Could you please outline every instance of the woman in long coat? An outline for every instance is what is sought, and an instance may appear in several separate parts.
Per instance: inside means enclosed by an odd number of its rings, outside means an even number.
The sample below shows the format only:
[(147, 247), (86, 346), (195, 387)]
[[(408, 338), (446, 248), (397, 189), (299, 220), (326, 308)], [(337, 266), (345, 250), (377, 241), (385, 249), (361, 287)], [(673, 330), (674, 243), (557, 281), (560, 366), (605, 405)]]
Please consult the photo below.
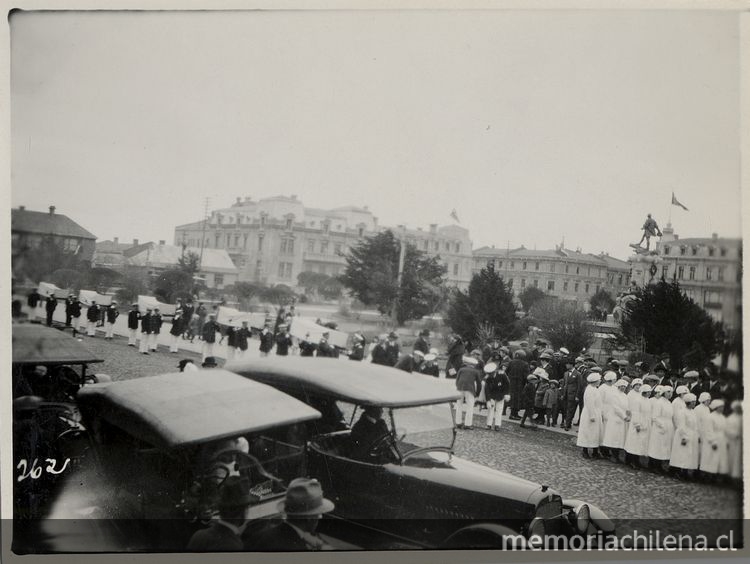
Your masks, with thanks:
[(711, 401), (711, 395), (707, 392), (702, 392), (698, 398), (698, 404), (695, 408), (695, 412), (699, 439), (699, 470), (703, 473), (703, 464), (708, 460), (710, 447), (708, 440), (708, 435), (711, 428), (710, 413), (709, 405)]
[(675, 428), (670, 459), (670, 465), (681, 474), (686, 473), (690, 474), (698, 468), (699, 450), (699, 443), (697, 417), (694, 409), (696, 398), (694, 394), (688, 393), (681, 398), (685, 403), (685, 407), (674, 410), (673, 418)]
[[(631, 418), (626, 435), (625, 448), (631, 459), (631, 466), (635, 466), (636, 459), (647, 456), (648, 452), (649, 434), (651, 422), (651, 403), (648, 397), (652, 390), (651, 385), (645, 384), (639, 387), (639, 396), (635, 397), (629, 398), (629, 408), (631, 412)], [(643, 465), (642, 459), (640, 464)]]
[(170, 353), (174, 353), (178, 352), (178, 340), (185, 330), (184, 319), (181, 312), (180, 314), (176, 314), (173, 318), (169, 332), (171, 336), (170, 349)]
[(610, 450), (610, 458), (614, 461), (618, 461), (618, 451), (624, 448), (628, 405), (628, 398), (624, 392), (628, 385), (627, 380), (621, 379), (617, 381), (609, 394), (609, 399), (605, 406), (606, 416), (602, 441), (602, 445)]
[(721, 398), (712, 401), (709, 406), (711, 413), (708, 419), (708, 429), (706, 433), (706, 438), (707, 446), (705, 459), (701, 461), (701, 470), (707, 474), (713, 479), (727, 473), (728, 469), (728, 462), (727, 443), (725, 431), (726, 422), (726, 418), (723, 414), (724, 402)]
[(584, 406), (581, 412), (576, 446), (582, 447), (582, 455), (587, 458), (589, 457), (588, 449), (592, 449), (592, 455), (596, 455), (598, 448), (601, 443), (602, 411), (602, 399), (598, 387), (601, 381), (601, 374), (593, 372), (587, 376), (587, 386), (584, 393)]
[(611, 407), (615, 394), (619, 394), (618, 390), (613, 386), (617, 378), (615, 371), (606, 371), (603, 376), (603, 382), (598, 389), (602, 402), (602, 443), (600, 447), (600, 453), (603, 457), (610, 456), (612, 454), (607, 446), (603, 444), (603, 439), (608, 419), (610, 415)]
[(725, 430), (728, 446), (728, 466), (729, 476), (734, 479), (741, 479), (742, 475), (742, 406), (741, 401), (736, 400), (731, 403), (732, 413), (727, 417)]
[(651, 417), (652, 424), (649, 439), (648, 456), (664, 471), (668, 470), (668, 462), (670, 457), (674, 433), (673, 418), (673, 410), (670, 398), (665, 396), (671, 396), (671, 387), (667, 386), (657, 386), (657, 397), (653, 402)]

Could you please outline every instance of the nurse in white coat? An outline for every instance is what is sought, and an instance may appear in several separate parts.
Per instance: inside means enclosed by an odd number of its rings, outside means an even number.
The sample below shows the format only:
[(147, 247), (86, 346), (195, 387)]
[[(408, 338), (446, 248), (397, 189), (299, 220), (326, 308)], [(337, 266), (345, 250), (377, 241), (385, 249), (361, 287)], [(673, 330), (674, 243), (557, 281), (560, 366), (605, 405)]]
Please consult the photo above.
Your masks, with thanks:
[(602, 445), (610, 450), (610, 457), (612, 461), (619, 461), (621, 452), (624, 447), (625, 439), (627, 414), (628, 410), (628, 398), (624, 392), (628, 385), (626, 380), (620, 379), (614, 383), (613, 391), (610, 395), (608, 405), (608, 414), (603, 433)]
[(705, 459), (701, 463), (701, 470), (708, 475), (709, 480), (713, 480), (727, 473), (728, 469), (728, 462), (727, 443), (725, 431), (726, 423), (726, 418), (723, 414), (724, 401), (720, 399), (716, 399), (711, 402), (709, 406), (711, 412), (708, 422), (709, 427), (705, 436), (708, 446)]
[(602, 440), (600, 448), (600, 453), (602, 457), (610, 456), (609, 448), (603, 443), (604, 434), (610, 414), (614, 395), (619, 393), (614, 386), (617, 376), (614, 371), (606, 371), (602, 377), (603, 382), (598, 389), (602, 400)]
[(669, 386), (657, 386), (657, 397), (653, 402), (653, 407), (651, 415), (652, 426), (649, 438), (649, 446), (648, 455), (657, 467), (666, 472), (668, 469), (668, 462), (670, 457), (674, 433), (673, 418), (673, 411), (671, 400), (672, 388)]
[(587, 376), (587, 386), (584, 392), (584, 406), (579, 419), (579, 426), (576, 446), (582, 447), (582, 455), (587, 458), (589, 457), (589, 448), (594, 456), (601, 443), (602, 411), (602, 399), (598, 387), (601, 381), (601, 374), (593, 372)]
[(684, 385), (679, 385), (675, 390), (675, 397), (672, 401), (673, 413), (673, 417), (676, 417), (679, 410), (684, 409), (686, 405), (684, 400), (684, 396), (689, 393), (689, 389)]
[(699, 443), (696, 413), (694, 409), (697, 397), (693, 394), (687, 393), (682, 398), (685, 403), (685, 408), (675, 410), (673, 417), (675, 424), (675, 430), (672, 445), (670, 464), (677, 472), (679, 477), (688, 477), (698, 468), (699, 448)]
[(649, 435), (651, 420), (651, 403), (648, 397), (652, 390), (651, 385), (645, 384), (639, 387), (640, 396), (634, 399), (629, 405), (631, 413), (631, 418), (627, 432), (625, 443), (625, 450), (630, 458), (630, 464), (635, 468), (637, 462), (642, 466), (647, 466), (647, 461), (646, 457), (648, 453)]
[(702, 473), (704, 463), (708, 458), (710, 449), (707, 438), (708, 431), (710, 430), (710, 412), (709, 405), (711, 401), (711, 395), (707, 392), (702, 392), (698, 398), (698, 404), (695, 408), (699, 440), (699, 469)]
[(629, 429), (632, 413), (632, 406), (639, 401), (640, 395), (640, 388), (644, 381), (640, 378), (636, 378), (631, 381), (630, 385), (630, 389), (626, 394), (628, 401), (628, 405), (625, 432), (626, 430), (626, 438)]
[(736, 400), (731, 403), (732, 412), (726, 419), (725, 434), (726, 432), (728, 451), (728, 470), (729, 476), (733, 479), (742, 479), (742, 404), (740, 400)]

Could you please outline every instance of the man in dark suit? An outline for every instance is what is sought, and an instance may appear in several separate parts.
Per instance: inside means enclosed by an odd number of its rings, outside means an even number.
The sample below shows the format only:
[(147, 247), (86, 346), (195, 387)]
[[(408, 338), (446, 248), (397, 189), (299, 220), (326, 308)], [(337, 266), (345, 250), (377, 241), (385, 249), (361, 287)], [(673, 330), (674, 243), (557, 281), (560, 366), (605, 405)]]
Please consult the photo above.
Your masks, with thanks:
[(141, 326), (141, 335), (139, 347), (140, 354), (149, 354), (148, 350), (151, 338), (150, 336), (152, 332), (152, 308), (147, 306), (146, 313), (140, 318)]
[(321, 357), (329, 357), (333, 358), (336, 354), (334, 348), (330, 345), (329, 340), (330, 334), (329, 330), (322, 333), (320, 341), (318, 342), (316, 356)]
[(352, 349), (348, 355), (349, 360), (362, 361), (364, 357), (365, 344), (365, 340), (363, 336), (359, 333), (355, 333), (353, 337), (353, 344)]
[(387, 338), (383, 335), (381, 335), (372, 350), (372, 363), (382, 365), (388, 365), (388, 356), (385, 343)]
[(303, 340), (299, 341), (300, 356), (305, 357), (313, 357), (316, 349), (316, 344), (309, 340), (310, 336), (308, 332)]
[(527, 377), (530, 373), (530, 369), (529, 364), (525, 361), (526, 353), (521, 349), (514, 352), (514, 358), (509, 364), (507, 370), (510, 383), (511, 409), (510, 419), (515, 420), (520, 420), (519, 412), (522, 407), (522, 391), (527, 381)]
[(430, 336), (430, 331), (425, 329), (425, 330), (420, 331), (419, 335), (414, 344), (412, 348), (416, 351), (421, 351), (425, 355), (429, 353), (430, 345), (426, 338)]
[(46, 326), (52, 326), (52, 320), (54, 312), (57, 306), (57, 299), (53, 295), (48, 297), (45, 305), (46, 315)]
[(389, 366), (395, 366), (398, 361), (400, 354), (400, 347), (398, 343), (398, 335), (393, 331), (391, 331), (388, 336), (388, 338), (385, 349), (387, 354), (387, 360)]
[[(382, 408), (375, 406), (365, 406), (362, 416), (352, 428), (351, 435), (352, 448), (351, 457), (356, 459), (368, 461), (372, 462), (384, 458), (391, 458), (392, 454), (388, 452), (389, 445), (383, 439), (391, 434), (382, 416)], [(373, 448), (383, 441), (383, 449), (377, 448), (377, 452), (373, 452)]]
[(239, 551), (243, 550), (244, 546), (242, 535), (245, 529), (246, 523), (245, 514), (248, 506), (252, 504), (254, 499), (249, 490), (249, 484), (238, 476), (229, 476), (220, 488), (218, 506), (220, 519), (212, 520), (208, 528), (197, 531), (193, 534), (187, 546), (187, 551), (206, 552)]
[(331, 546), (326, 543), (316, 532), (321, 515), (334, 510), (334, 504), (323, 496), (321, 485), (317, 480), (308, 478), (295, 478), (290, 484), (286, 492), (285, 500), (279, 503), (279, 509), (285, 516), (284, 521), (261, 531), (246, 543), (246, 549), (254, 551), (305, 551), (332, 550)]
[(96, 302), (92, 300), (90, 305), (87, 309), (86, 315), (87, 317), (87, 336), (95, 337), (97, 323), (100, 318), (100, 309)]
[(267, 356), (273, 347), (274, 343), (274, 335), (270, 329), (270, 322), (266, 321), (260, 335), (260, 341), (259, 350), (261, 356)]
[(292, 344), (292, 338), (290, 334), (288, 329), (288, 325), (284, 323), (280, 323), (278, 326), (278, 333), (275, 338), (276, 344), (276, 354), (282, 356), (287, 356), (288, 354), (289, 348)]
[(466, 350), (464, 343), (460, 336), (453, 334), (450, 338), (448, 350), (448, 358), (446, 366), (446, 378), (455, 379), (458, 371), (463, 365), (463, 357)]
[(128, 346), (136, 347), (137, 335), (139, 324), (141, 317), (138, 307), (138, 303), (133, 303), (131, 306), (131, 310), (128, 314), (128, 325), (129, 333)]

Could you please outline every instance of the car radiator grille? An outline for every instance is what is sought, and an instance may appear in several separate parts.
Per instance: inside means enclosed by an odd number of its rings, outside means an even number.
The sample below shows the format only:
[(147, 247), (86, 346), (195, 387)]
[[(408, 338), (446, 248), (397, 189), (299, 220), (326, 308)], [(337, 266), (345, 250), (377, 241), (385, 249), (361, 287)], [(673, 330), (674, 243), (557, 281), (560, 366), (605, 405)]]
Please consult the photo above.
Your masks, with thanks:
[(551, 500), (549, 499), (542, 501), (537, 508), (536, 516), (537, 516), (545, 520), (545, 530), (548, 535), (557, 535), (562, 533), (562, 500), (558, 497), (553, 497)]

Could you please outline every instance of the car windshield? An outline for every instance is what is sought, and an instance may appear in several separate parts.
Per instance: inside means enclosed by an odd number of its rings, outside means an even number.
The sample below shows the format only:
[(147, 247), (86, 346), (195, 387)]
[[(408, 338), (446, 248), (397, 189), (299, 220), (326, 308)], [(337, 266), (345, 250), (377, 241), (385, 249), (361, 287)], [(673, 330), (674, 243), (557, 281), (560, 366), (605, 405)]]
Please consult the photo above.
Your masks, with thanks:
[(452, 450), (454, 439), (454, 423), (450, 403), (394, 409), (392, 411), (396, 436), (398, 440), (398, 448), (402, 455), (420, 449)]

